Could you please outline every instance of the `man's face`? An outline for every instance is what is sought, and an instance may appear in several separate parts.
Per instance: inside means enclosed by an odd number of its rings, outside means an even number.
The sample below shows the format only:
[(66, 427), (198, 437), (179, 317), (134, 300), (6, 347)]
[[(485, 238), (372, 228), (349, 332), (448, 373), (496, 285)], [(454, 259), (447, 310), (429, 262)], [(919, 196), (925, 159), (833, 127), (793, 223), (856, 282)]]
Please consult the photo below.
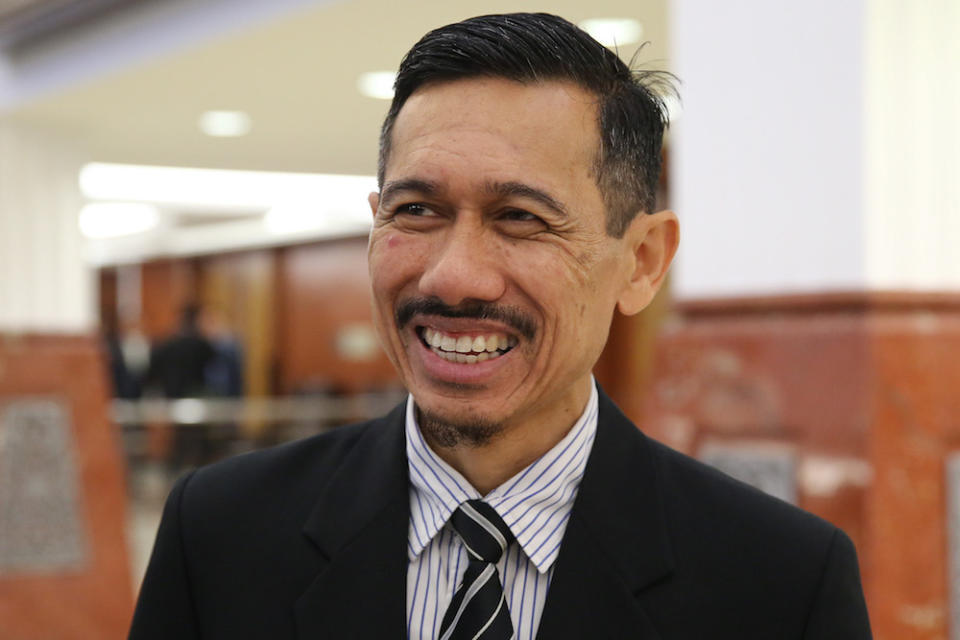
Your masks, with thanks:
[(605, 208), (592, 171), (599, 144), (595, 99), (574, 85), (558, 82), (522, 84), (502, 79), (477, 78), (430, 85), (412, 94), (395, 122), (382, 192), (371, 196), (375, 219), (368, 246), (375, 320), (381, 341), (422, 414), (454, 425), (486, 425), (498, 431), (537, 429), (539, 424), (573, 424), (589, 396), (589, 374), (605, 343), (613, 310), (629, 279), (633, 264), (628, 244), (605, 234)]

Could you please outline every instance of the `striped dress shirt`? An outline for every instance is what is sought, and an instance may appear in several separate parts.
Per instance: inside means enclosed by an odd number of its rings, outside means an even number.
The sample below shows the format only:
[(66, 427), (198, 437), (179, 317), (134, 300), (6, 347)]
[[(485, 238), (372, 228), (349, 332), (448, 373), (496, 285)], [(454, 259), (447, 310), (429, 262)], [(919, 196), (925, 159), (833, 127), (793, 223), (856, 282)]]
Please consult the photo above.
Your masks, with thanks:
[(446, 609), (462, 579), (469, 562), (468, 553), (448, 521), (459, 504), (469, 499), (482, 499), (497, 511), (516, 538), (497, 563), (517, 640), (531, 640), (535, 638), (559, 548), (596, 433), (598, 398), (595, 382), (591, 381), (591, 394), (584, 412), (563, 439), (554, 447), (512, 478), (483, 497), (464, 477), (436, 455), (425, 442), (418, 427), (412, 397), (408, 398), (406, 416), (406, 443), (410, 480), (410, 518), (408, 538), (407, 605), (407, 638), (431, 640), (436, 639)]

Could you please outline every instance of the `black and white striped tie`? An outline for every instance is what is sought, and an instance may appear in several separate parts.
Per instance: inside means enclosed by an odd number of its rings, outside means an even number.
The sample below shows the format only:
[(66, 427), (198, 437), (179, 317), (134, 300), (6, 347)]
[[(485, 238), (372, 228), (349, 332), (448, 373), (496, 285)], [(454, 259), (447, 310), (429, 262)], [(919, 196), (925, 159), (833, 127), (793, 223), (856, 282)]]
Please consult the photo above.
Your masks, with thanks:
[(470, 500), (461, 504), (451, 517), (451, 523), (469, 553), (470, 561), (462, 583), (456, 592), (444, 616), (440, 629), (440, 640), (508, 640), (513, 637), (513, 627), (496, 564), (513, 537), (509, 529), (493, 508), (480, 500)]

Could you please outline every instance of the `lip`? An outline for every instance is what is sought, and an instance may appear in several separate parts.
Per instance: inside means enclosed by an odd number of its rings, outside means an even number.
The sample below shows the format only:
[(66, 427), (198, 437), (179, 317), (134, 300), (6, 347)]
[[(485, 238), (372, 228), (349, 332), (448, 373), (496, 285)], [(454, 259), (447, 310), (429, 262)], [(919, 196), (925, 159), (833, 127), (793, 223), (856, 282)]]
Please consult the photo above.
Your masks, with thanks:
[(519, 340), (520, 338), (516, 329), (501, 322), (483, 319), (467, 318), (453, 318), (441, 316), (418, 316), (410, 320), (408, 328), (416, 334), (416, 327), (429, 327), (449, 334), (460, 335), (487, 335), (491, 333), (502, 333)]
[(516, 338), (516, 331), (500, 323), (466, 318), (420, 317), (411, 321), (407, 329), (413, 347), (411, 355), (419, 362), (428, 377), (438, 382), (459, 385), (481, 385), (489, 381), (514, 360), (515, 347), (495, 358), (470, 364), (466, 363), (451, 362), (435, 354), (422, 340), (417, 329), (421, 327), (430, 327), (450, 334), (473, 335), (486, 335), (492, 333), (503, 333)]

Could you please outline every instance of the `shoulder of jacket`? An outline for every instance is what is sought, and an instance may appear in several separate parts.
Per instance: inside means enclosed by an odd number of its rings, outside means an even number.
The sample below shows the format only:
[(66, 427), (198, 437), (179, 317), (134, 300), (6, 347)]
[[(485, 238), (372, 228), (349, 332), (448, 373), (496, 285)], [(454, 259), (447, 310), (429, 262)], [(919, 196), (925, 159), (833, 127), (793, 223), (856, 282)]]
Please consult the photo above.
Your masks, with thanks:
[(821, 553), (826, 551), (839, 529), (820, 517), (736, 479), (705, 463), (677, 451), (655, 440), (648, 438), (653, 448), (660, 480), (671, 510), (693, 510), (701, 520), (727, 531), (741, 530), (758, 539), (775, 540), (790, 540)]
[(368, 436), (379, 430), (396, 428), (397, 411), (402, 415), (402, 404), (386, 416), (363, 422), (335, 428), (329, 432), (229, 458), (195, 470), (184, 481), (182, 500), (183, 509), (188, 513), (216, 512), (230, 510), (239, 510), (256, 505), (280, 505), (295, 508), (298, 500), (310, 503), (336, 472), (342, 462)]

